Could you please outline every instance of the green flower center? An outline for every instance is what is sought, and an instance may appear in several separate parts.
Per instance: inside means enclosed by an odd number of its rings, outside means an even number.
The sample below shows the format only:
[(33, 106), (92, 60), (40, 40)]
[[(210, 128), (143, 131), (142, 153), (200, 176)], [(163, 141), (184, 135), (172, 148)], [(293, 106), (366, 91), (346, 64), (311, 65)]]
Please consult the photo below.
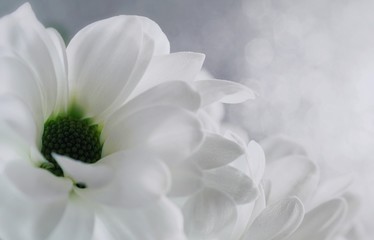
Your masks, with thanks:
[(44, 125), (44, 131), (42, 137), (42, 147), (41, 151), (44, 156), (51, 164), (42, 164), (41, 167), (48, 170), (57, 176), (63, 176), (63, 172), (61, 168), (53, 157), (51, 153), (67, 156), (75, 160), (87, 163), (96, 163), (101, 157), (102, 149), (102, 145), (100, 141), (100, 137), (101, 131), (97, 124), (92, 124), (89, 119), (80, 119), (73, 116), (60, 116), (49, 120)]

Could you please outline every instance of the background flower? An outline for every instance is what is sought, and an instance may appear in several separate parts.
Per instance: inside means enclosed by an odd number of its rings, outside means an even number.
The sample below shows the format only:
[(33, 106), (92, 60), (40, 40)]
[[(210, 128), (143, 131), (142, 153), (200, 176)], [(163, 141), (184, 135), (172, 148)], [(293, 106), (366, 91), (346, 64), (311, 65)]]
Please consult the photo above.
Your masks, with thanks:
[(267, 199), (269, 203), (291, 196), (296, 196), (301, 199), (306, 211), (304, 218), (294, 233), (292, 233), (288, 239), (335, 239), (346, 238), (365, 239), (366, 233), (356, 224), (359, 224), (357, 216), (359, 213), (362, 199), (354, 187), (353, 179), (351, 175), (345, 175), (335, 178), (321, 179), (318, 166), (312, 161), (308, 157), (304, 148), (299, 144), (290, 139), (283, 136), (274, 136), (264, 140), (262, 143), (267, 156), (267, 167), (265, 172), (264, 179), (268, 180), (268, 194)]

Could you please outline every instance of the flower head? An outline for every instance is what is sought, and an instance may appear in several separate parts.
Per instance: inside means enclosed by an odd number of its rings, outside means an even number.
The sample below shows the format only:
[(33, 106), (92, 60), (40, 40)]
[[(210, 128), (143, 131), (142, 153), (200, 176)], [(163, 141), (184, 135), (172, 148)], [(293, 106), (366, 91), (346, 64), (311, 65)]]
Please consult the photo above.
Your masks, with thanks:
[[(91, 239), (95, 228), (101, 227), (114, 239), (185, 239), (183, 213), (170, 198), (176, 192), (184, 192), (183, 184), (179, 184), (173, 171), (200, 152), (212, 142), (234, 153), (220, 165), (231, 162), (239, 150), (234, 143), (219, 136), (207, 134), (199, 115), (200, 109), (213, 102), (219, 101), (236, 103), (252, 97), (253, 93), (243, 86), (226, 81), (212, 80), (195, 81), (204, 61), (204, 55), (190, 52), (170, 53), (168, 40), (157, 24), (145, 17), (133, 16), (118, 16), (92, 23), (78, 32), (66, 47), (60, 35), (53, 29), (46, 29), (36, 18), (29, 4), (25, 4), (13, 13), (0, 19), (0, 152), (0, 238), (7, 240), (28, 239), (32, 240)], [(187, 162), (195, 164), (192, 159)]]

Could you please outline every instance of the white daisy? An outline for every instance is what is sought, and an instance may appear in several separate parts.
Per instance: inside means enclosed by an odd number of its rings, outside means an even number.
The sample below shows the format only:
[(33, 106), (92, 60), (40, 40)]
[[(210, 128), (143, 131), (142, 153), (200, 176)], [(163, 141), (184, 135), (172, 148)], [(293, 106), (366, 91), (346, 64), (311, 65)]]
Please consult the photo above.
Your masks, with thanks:
[(35, 17), (29, 4), (25, 4), (11, 14), (0, 19), (0, 149), (1, 153), (0, 166), (0, 238), (6, 240), (78, 239), (82, 240), (91, 238), (95, 222), (104, 226), (114, 239), (184, 239), (182, 214), (166, 196), (171, 184), (169, 166), (184, 160), (198, 147), (203, 138), (201, 124), (194, 114), (200, 106), (200, 96), (185, 82), (195, 78), (202, 66), (205, 55), (185, 52), (170, 54), (168, 40), (157, 25), (147, 18), (135, 16), (119, 16), (96, 22), (84, 28), (75, 35), (66, 48), (59, 34), (54, 29), (45, 29)]

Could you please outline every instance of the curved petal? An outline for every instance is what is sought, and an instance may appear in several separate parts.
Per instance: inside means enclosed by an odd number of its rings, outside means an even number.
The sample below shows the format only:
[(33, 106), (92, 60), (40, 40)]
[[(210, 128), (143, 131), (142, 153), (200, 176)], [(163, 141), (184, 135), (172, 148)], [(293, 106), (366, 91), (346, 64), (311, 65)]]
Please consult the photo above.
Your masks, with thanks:
[(75, 183), (84, 184), (85, 187), (90, 188), (98, 188), (102, 187), (106, 185), (113, 180), (113, 174), (114, 170), (109, 167), (102, 164), (93, 164), (85, 163), (80, 161), (74, 160), (66, 156), (62, 156), (57, 154), (53, 154), (54, 158), (62, 169), (66, 177), (69, 177), (74, 180)]
[(15, 188), (13, 186), (6, 177), (0, 176), (0, 235), (2, 239), (22, 240), (26, 239), (31, 240), (36, 240), (45, 239), (53, 230), (61, 218), (65, 208), (67, 200), (67, 197), (59, 200), (55, 199), (51, 201), (36, 201), (28, 196), (22, 194)]
[(254, 182), (258, 185), (262, 179), (265, 171), (265, 154), (262, 148), (258, 143), (254, 141), (250, 141), (247, 147), (246, 155), (248, 164), (249, 166), (250, 174)]
[(326, 240), (330, 239), (333, 235), (342, 222), (346, 214), (347, 206), (344, 200), (340, 199), (333, 199), (321, 205), (307, 213), (302, 223), (298, 229), (290, 238), (290, 240), (309, 239), (310, 236), (313, 236), (313, 239)]
[(86, 202), (84, 202), (76, 196), (72, 195), (69, 200), (65, 210), (61, 219), (47, 240), (62, 240), (71, 239), (90, 240), (93, 234), (94, 228), (94, 212)]
[(303, 156), (298, 156), (290, 156), (279, 159), (268, 164), (266, 170), (264, 177), (266, 179), (270, 179), (271, 183), (271, 190), (269, 198), (269, 202), (274, 202), (279, 200), (288, 196), (296, 196), (300, 198), (305, 203), (315, 191), (319, 182), (319, 172), (316, 164), (307, 158)]
[(30, 158), (29, 151), (34, 148), (30, 149), (30, 145), (23, 138), (18, 136), (17, 133), (8, 127), (0, 125), (0, 150), (1, 154), (0, 161), (0, 171), (4, 170), (4, 169), (8, 163), (16, 160), (33, 161)]
[(244, 153), (243, 149), (236, 143), (232, 141), (227, 139), (220, 135), (212, 133), (207, 133), (201, 145), (196, 152), (189, 157), (189, 161), (194, 161), (200, 168), (205, 169), (211, 169), (223, 166), (228, 164), (236, 159)]
[(206, 106), (211, 104), (215, 102), (228, 103), (232, 104), (239, 103), (255, 98), (255, 94), (252, 90), (245, 86), (241, 84), (230, 81), (212, 79), (214, 80), (203, 80), (195, 81), (194, 84), (198, 91), (202, 97), (202, 106)]
[[(300, 200), (294, 197), (277, 202), (276, 204), (268, 206), (254, 221), (247, 231), (245, 233), (242, 238), (244, 240), (275, 240), (288, 239), (287, 237), (291, 235), (295, 231), (302, 221), (304, 216), (304, 209), (302, 204)], [(305, 238), (296, 238), (300, 240)]]
[(316, 190), (311, 203), (314, 206), (316, 206), (323, 203), (331, 198), (341, 196), (352, 184), (354, 179), (352, 174), (344, 174), (344, 175), (337, 177), (331, 178), (321, 183), (320, 184)]
[(0, 95), (12, 95), (18, 98), (27, 105), (27, 106), (31, 111), (33, 117), (39, 129), (41, 128), (47, 115), (43, 110), (42, 101), (43, 101), (42, 92), (40, 89), (36, 80), (33, 76), (32, 70), (27, 66), (25, 62), (20, 59), (13, 56), (0, 57), (0, 76), (1, 74), (0, 83), (1, 86), (0, 91)]
[(75, 189), (78, 193), (88, 199), (102, 203), (111, 206), (116, 206), (128, 208), (139, 207), (149, 204), (161, 198), (170, 189), (170, 174), (167, 166), (150, 154), (144, 151), (128, 151), (126, 152), (119, 152), (108, 156), (102, 159), (96, 164), (112, 168), (113, 172), (112, 181), (106, 185), (97, 189), (93, 188), (79, 189)]
[(124, 239), (129, 240), (136, 240), (140, 239), (145, 240), (186, 240), (186, 239), (183, 233), (183, 217), (180, 211), (171, 201), (166, 198), (162, 198), (146, 208), (127, 210), (122, 209), (104, 208), (99, 213), (100, 218), (102, 219), (108, 230), (113, 235), (111, 239), (122, 240)]
[(170, 105), (183, 108), (191, 111), (195, 111), (199, 108), (200, 104), (200, 97), (187, 83), (179, 81), (171, 81), (162, 83), (144, 92), (128, 102), (120, 109), (113, 114), (109, 119), (116, 119), (121, 117), (128, 116), (142, 109), (154, 106), (163, 105)]
[(67, 77), (68, 73), (68, 67), (66, 50), (66, 46), (64, 41), (61, 35), (56, 30), (52, 28), (48, 28), (47, 30), (49, 35), (55, 46), (58, 52), (58, 59), (56, 56), (56, 62), (57, 64), (58, 62), (61, 67), (57, 69), (56, 68), (57, 75), (60, 76), (65, 76), (62, 78), (57, 78), (57, 85), (58, 91), (57, 100), (56, 111), (66, 111), (67, 105), (68, 104), (69, 90)]
[(67, 52), (69, 67), (69, 77), (76, 100), (85, 109), (88, 116), (103, 116), (105, 111), (110, 113), (110, 109), (115, 108), (125, 100), (137, 84), (143, 75), (154, 53), (154, 42), (144, 31), (142, 18), (134, 16), (117, 16), (90, 24), (77, 33), (68, 45)]
[(245, 204), (250, 202), (256, 199), (258, 195), (258, 191), (252, 180), (245, 174), (237, 169), (229, 166), (222, 167), (210, 170), (204, 172), (204, 182), (207, 187), (213, 188), (219, 190), (224, 193), (231, 197), (237, 204)]
[(32, 114), (26, 104), (16, 97), (9, 95), (0, 95), (0, 122), (4, 127), (5, 125), (17, 134), (17, 136), (22, 137), (29, 145), (33, 145), (37, 146), (37, 140), (41, 135), (40, 131), (35, 124), (34, 118), (33, 118)]
[(266, 207), (267, 203), (266, 198), (266, 193), (263, 185), (259, 183), (258, 188), (259, 192), (259, 196), (254, 203), (253, 209), (252, 210), (250, 219), (248, 220), (248, 224), (251, 224), (262, 212)]
[(145, 17), (139, 16), (132, 16), (137, 18), (141, 23), (144, 32), (148, 37), (154, 41), (155, 47), (154, 51), (154, 55), (158, 55), (169, 54), (170, 52), (170, 45), (166, 35), (164, 33), (159, 26), (159, 25), (150, 19)]
[(2, 160), (0, 165), (2, 165), (13, 158), (29, 159), (29, 155), (30, 148), (35, 148), (40, 145), (38, 139), (41, 134), (39, 130), (37, 130), (35, 124), (32, 114), (27, 106), (19, 99), (11, 95), (0, 95), (0, 147)]
[[(124, 224), (126, 221), (122, 219), (118, 220), (119, 216), (119, 209), (122, 213), (124, 209), (108, 208), (104, 208), (102, 205), (100, 208), (96, 207), (96, 213), (94, 233), (92, 240), (101, 240), (105, 239), (116, 240), (120, 240), (124, 239), (129, 240), (137, 240), (136, 236), (134, 236), (128, 226)], [(113, 211), (116, 210), (116, 212)]]
[(203, 185), (203, 173), (201, 169), (194, 163), (190, 161), (184, 161), (181, 163), (170, 166), (172, 185), (170, 191), (168, 195), (172, 197), (178, 197), (190, 195), (196, 192), (201, 189), (202, 189)]
[(256, 200), (248, 204), (242, 205), (238, 205), (238, 221), (236, 225), (232, 239), (237, 239), (244, 240), (244, 239), (240, 237), (243, 236), (244, 232), (261, 213), (266, 207), (266, 203), (265, 194), (262, 184), (258, 184), (258, 196)]
[(64, 66), (60, 60), (58, 51), (50, 36), (47, 31), (36, 18), (31, 8), (30, 4), (26, 3), (19, 8), (13, 13), (0, 19), (0, 49), (9, 49), (17, 55), (31, 71), (30, 75), (25, 79), (30, 79), (30, 76), (34, 77), (41, 91), (44, 118), (47, 118), (52, 112), (56, 103), (56, 97), (58, 94), (57, 82), (62, 81), (66, 81), (66, 77), (63, 73)]
[(205, 57), (205, 55), (199, 53), (187, 52), (177, 52), (172, 54), (156, 56), (153, 58), (142, 79), (132, 94), (130, 98), (134, 97), (152, 87), (164, 82), (178, 80), (183, 81), (187, 81), (192, 82), (196, 77), (200, 71), (202, 67)]
[(67, 198), (72, 187), (72, 183), (68, 180), (63, 178), (59, 178), (55, 176), (46, 170), (34, 167), (21, 161), (12, 161), (5, 166), (4, 173), (13, 184), (19, 191), (35, 201), (48, 201), (62, 199)]
[(275, 137), (271, 137), (267, 138), (261, 142), (261, 146), (262, 146), (266, 154), (267, 161), (269, 162), (291, 155), (302, 155), (306, 156), (307, 154), (305, 149), (299, 144), (291, 139), (288, 138), (284, 136), (273, 136)]
[(113, 153), (117, 151), (130, 149), (140, 147), (153, 151), (159, 155), (164, 160), (171, 163), (182, 160), (198, 147), (203, 137), (200, 124), (194, 115), (182, 109), (171, 106), (156, 106), (143, 109), (129, 116), (123, 118), (119, 117), (111, 119), (106, 123), (102, 132), (103, 142), (103, 156)]
[(237, 220), (237, 210), (234, 202), (227, 196), (223, 193), (213, 189), (206, 188), (190, 198), (186, 203), (182, 210), (185, 218), (185, 222), (184, 225), (187, 236), (193, 239), (219, 239), (221, 240), (230, 239), (232, 232)]

